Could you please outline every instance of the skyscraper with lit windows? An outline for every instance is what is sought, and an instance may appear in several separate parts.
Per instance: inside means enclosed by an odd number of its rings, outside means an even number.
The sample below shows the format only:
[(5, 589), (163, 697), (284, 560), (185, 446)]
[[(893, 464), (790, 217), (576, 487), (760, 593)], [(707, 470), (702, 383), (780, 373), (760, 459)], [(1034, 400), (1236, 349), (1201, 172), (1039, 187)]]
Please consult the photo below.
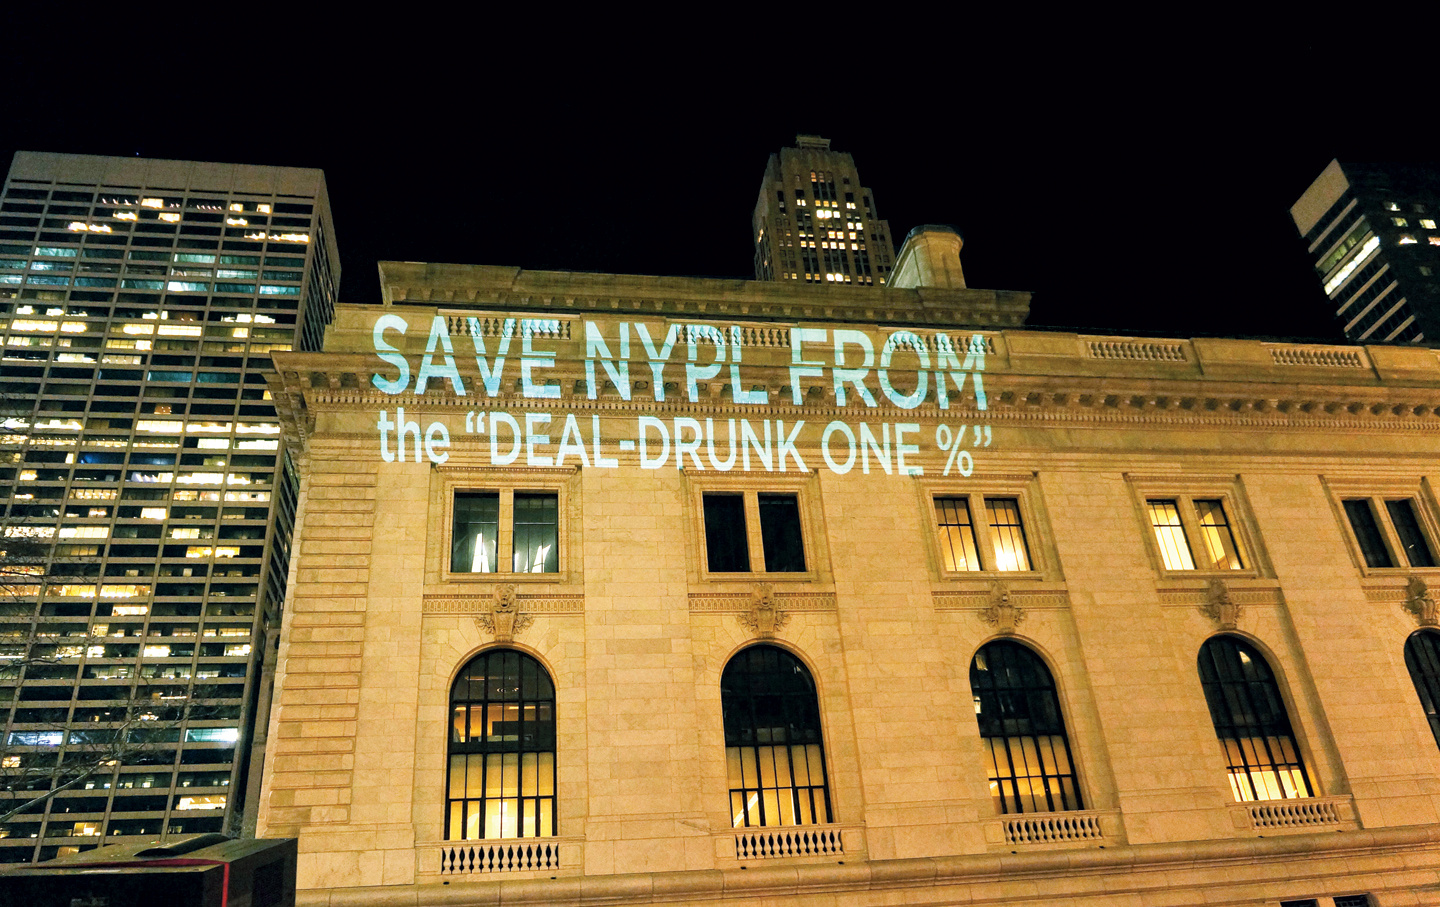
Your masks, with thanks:
[[(97, 740), (130, 740), (121, 759), (0, 827), (0, 861), (26, 861), (133, 837), (241, 829), (247, 776), (261, 762), (269, 694), (265, 643), (283, 605), (296, 484), (284, 456), (266, 379), (274, 350), (317, 349), (335, 303), (340, 272), (324, 177), (319, 170), (21, 152), (15, 157), (0, 200), (0, 389), (6, 402), (0, 441), (0, 504), (4, 537), (39, 544), (44, 563), (25, 565), (0, 601), (0, 655), (12, 668), (0, 678), (3, 769), (44, 789), (46, 773)], [(0, 806), (0, 816), (35, 795), (19, 790)]]
[(830, 150), (829, 139), (799, 134), (794, 148), (785, 148), (769, 158), (753, 217), (756, 279), (873, 286), (886, 284), (895, 261), (888, 222), (879, 219), (872, 192), (861, 185), (852, 155)]
[(1314, 261), (1316, 271), (1346, 336), (1355, 341), (1402, 343), (1440, 340), (1440, 277), (1440, 169), (1427, 165), (1343, 163), (1332, 161), (1290, 210), (1292, 217)]

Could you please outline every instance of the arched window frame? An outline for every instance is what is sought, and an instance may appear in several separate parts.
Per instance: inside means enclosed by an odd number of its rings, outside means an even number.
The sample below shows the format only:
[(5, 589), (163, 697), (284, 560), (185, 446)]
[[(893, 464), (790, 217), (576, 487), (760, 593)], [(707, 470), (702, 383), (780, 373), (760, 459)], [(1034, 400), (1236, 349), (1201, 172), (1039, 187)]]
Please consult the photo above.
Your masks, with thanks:
[(1423, 628), (1408, 636), (1404, 648), (1405, 663), (1436, 744), (1440, 748), (1440, 633), (1432, 629)]
[(1205, 640), (1197, 657), (1197, 669), (1215, 730), (1223, 752), (1231, 790), (1237, 802), (1308, 798), (1316, 795), (1289, 713), (1289, 706), (1270, 658), (1251, 641), (1233, 634), (1220, 634)]
[[(998, 814), (1078, 810), (1084, 808), (1079, 774), (1066, 729), (1058, 686), (1044, 658), (1029, 646), (1011, 639), (994, 639), (979, 647), (970, 663), (970, 680), (992, 799)], [(1011, 672), (1009, 682), (999, 684), (1000, 671)], [(1029, 669), (1028, 678), (1019, 673)]]
[(445, 802), (445, 840), (465, 840), (553, 836), (557, 834), (555, 688), (550, 673), (538, 659), (518, 649), (497, 646), (474, 655), (457, 673), (450, 687)]
[[(721, 695), (730, 806), (733, 827), (830, 824), (833, 820), (818, 691), (811, 669), (793, 653), (779, 646), (763, 643), (745, 647), (730, 657), (721, 673)], [(772, 716), (769, 724), (761, 725), (767, 713)]]

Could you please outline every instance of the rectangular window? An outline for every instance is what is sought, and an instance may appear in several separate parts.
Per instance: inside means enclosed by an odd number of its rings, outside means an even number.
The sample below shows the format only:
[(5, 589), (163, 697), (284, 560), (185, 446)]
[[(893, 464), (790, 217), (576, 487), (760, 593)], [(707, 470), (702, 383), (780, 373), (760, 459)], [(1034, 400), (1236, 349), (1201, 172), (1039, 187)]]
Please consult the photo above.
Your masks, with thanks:
[(934, 501), (938, 529), (940, 534), (942, 560), (946, 571), (978, 571), (982, 569), (979, 561), (974, 527), (972, 523), (968, 500), (962, 497), (936, 497)]
[(1022, 524), (1018, 498), (986, 498), (985, 502), (994, 546), (996, 569), (1003, 571), (1031, 571), (1030, 558)]
[(1382, 569), (1408, 566), (1417, 568), (1438, 566), (1417, 499), (1412, 497), (1346, 497), (1341, 503), (1355, 541), (1367, 568)]
[[(558, 573), (560, 569), (559, 546), (559, 493), (554, 491), (507, 491), (459, 491), (454, 495), (450, 568), (450, 573)], [(510, 528), (509, 533), (501, 533), (502, 525)]]
[(514, 494), (514, 573), (559, 573), (558, 545), (558, 495), (552, 492)]
[(1195, 566), (1184, 531), (1177, 502), (1173, 500), (1149, 500), (1147, 504), (1151, 521), (1166, 569), (1173, 570), (1194, 570)]
[(938, 549), (938, 566), (946, 574), (981, 572), (1033, 572), (1040, 569), (1034, 564), (1026, 534), (1024, 510), (1020, 496), (992, 496), (981, 493), (959, 494), (933, 494), (928, 502), (932, 508)]
[(712, 572), (750, 572), (750, 566), (743, 494), (704, 494), (703, 502), (708, 569)]
[(799, 509), (798, 496), (794, 494), (772, 493), (759, 493), (758, 498), (761, 530), (766, 572), (785, 572), (804, 573), (806, 568)]
[(493, 573), (499, 568), (496, 557), (499, 521), (499, 492), (459, 492), (455, 497), (451, 571), (459, 573)]
[(1343, 507), (1366, 565), (1371, 568), (1389, 568), (1395, 565), (1376, 516), (1369, 499), (1348, 499), (1343, 502)]
[(1436, 566), (1432, 553), (1421, 528), (1412, 500), (1408, 499), (1386, 500), (1386, 509), (1400, 542), (1400, 547), (1411, 567), (1431, 567)]
[(1247, 568), (1243, 547), (1234, 530), (1223, 499), (1178, 497), (1146, 499), (1146, 509), (1164, 569), (1170, 571), (1218, 571), (1243, 570)]

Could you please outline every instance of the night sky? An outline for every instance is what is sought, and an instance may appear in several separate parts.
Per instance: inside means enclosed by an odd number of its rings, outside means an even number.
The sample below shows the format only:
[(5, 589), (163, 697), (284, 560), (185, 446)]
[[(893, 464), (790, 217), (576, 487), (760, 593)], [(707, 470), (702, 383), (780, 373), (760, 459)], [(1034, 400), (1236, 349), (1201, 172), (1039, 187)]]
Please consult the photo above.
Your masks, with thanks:
[[(953, 224), (966, 238), (962, 258), (969, 286), (1033, 291), (1031, 324), (1103, 332), (1341, 339), (1288, 215), (1289, 206), (1331, 159), (1412, 160), (1428, 150), (1404, 144), (1404, 131), (1335, 128), (1362, 98), (1367, 122), (1384, 124), (1420, 102), (1426, 79), (1375, 94), (1367, 81), (1314, 77), (1337, 53), (1293, 35), (1267, 45), (1185, 29), (1143, 52), (1103, 35), (1105, 22), (1056, 27), (1054, 36), (1019, 42), (1002, 29), (955, 39), (938, 23), (910, 25), (903, 53), (838, 54), (818, 68), (775, 50), (775, 40), (718, 30), (734, 47), (675, 45), (660, 53), (596, 36), (538, 37), (500, 28), (458, 41), (437, 37), (448, 29), (328, 44), (320, 31), (278, 50), (252, 50), (221, 66), (210, 44), (176, 39), (145, 79), (102, 81), (93, 67), (41, 65), (24, 52), (0, 59), (8, 99), (0, 125), (0, 165), (17, 149), (319, 167), (327, 173), (343, 267), (342, 302), (378, 302), (377, 260), (447, 261), (546, 269), (747, 278), (753, 275), (750, 215), (768, 155), (804, 132), (824, 135), (854, 158), (897, 242), (917, 223)], [(312, 43), (319, 61), (296, 68)], [(93, 61), (98, 43), (76, 52)], [(785, 32), (804, 45), (808, 30)]]

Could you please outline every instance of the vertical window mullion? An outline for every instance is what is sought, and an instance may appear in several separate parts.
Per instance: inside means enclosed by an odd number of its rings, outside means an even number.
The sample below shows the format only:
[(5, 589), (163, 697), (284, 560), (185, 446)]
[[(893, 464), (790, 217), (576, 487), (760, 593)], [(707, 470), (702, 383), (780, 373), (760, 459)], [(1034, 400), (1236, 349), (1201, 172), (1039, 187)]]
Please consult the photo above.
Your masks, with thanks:
[(747, 540), (747, 547), (749, 554), (750, 567), (752, 572), (763, 572), (765, 563), (763, 541), (760, 524), (760, 514), (757, 493), (752, 491), (748, 491), (743, 494)]
[(1181, 496), (1175, 499), (1182, 526), (1185, 539), (1188, 545), (1192, 561), (1196, 569), (1208, 571), (1216, 569), (1214, 562), (1204, 538), (1202, 529), (1191, 498), (1187, 496)]
[(993, 571), (997, 570), (993, 530), (990, 524), (983, 494), (974, 493), (965, 496), (970, 510), (971, 524), (974, 530), (978, 547), (977, 559), (983, 571)]
[(1392, 523), (1390, 514), (1382, 498), (1376, 497), (1370, 499), (1369, 503), (1378, 527), (1393, 560), (1393, 566), (1400, 567), (1409, 567), (1406, 549), (1401, 538)]
[(508, 488), (500, 492), (500, 507), (498, 536), (496, 557), (502, 572), (508, 573), (513, 572), (513, 558), (514, 532), (513, 528), (514, 508), (513, 491)]

